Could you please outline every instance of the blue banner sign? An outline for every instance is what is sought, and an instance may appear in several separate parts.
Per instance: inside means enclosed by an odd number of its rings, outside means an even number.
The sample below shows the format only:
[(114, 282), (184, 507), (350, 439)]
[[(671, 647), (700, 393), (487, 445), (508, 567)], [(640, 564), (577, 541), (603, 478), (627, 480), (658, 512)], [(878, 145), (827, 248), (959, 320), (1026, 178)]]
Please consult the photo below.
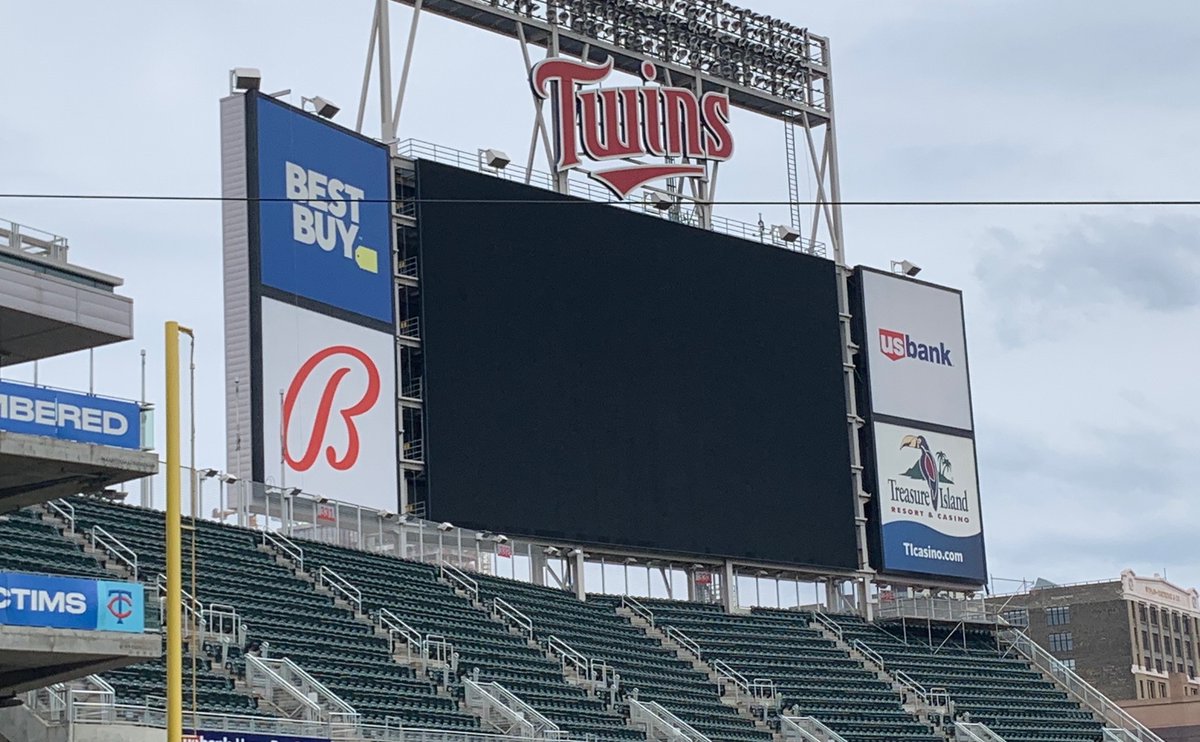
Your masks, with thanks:
[(144, 632), (144, 593), (142, 584), (0, 571), (0, 625), (40, 627), (137, 633)]
[(339, 309), (391, 324), (393, 320), (393, 276), (389, 152), (385, 146), (261, 95), (256, 100), (258, 194), (260, 201), (261, 283)]
[(330, 742), (329, 738), (305, 737), (283, 734), (273, 734), (257, 732), (253, 733), (228, 731), (215, 732), (211, 731), (193, 731), (185, 730), (185, 735), (190, 735), (198, 739), (198, 742)]
[(133, 449), (141, 449), (140, 420), (140, 406), (136, 403), (0, 380), (0, 430), (43, 436), (86, 443)]

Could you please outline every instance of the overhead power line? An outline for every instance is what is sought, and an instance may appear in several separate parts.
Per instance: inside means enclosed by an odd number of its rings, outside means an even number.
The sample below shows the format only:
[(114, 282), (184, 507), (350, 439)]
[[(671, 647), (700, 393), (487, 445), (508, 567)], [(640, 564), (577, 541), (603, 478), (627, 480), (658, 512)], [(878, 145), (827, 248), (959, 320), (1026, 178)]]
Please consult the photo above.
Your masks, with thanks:
[[(845, 200), (838, 202), (771, 200), (718, 200), (706, 203), (727, 206), (815, 206), (821, 204), (849, 207), (1084, 207), (1105, 206), (1120, 207), (1177, 206), (1200, 206), (1200, 199), (982, 199), (969, 200), (934, 199), (930, 200)], [(0, 199), (161, 202), (230, 202), (289, 203), (295, 199), (280, 198), (137, 194), (30, 193), (0, 193)], [(387, 203), (461, 205), (493, 204), (498, 205), (606, 205), (635, 202), (612, 201), (608, 202), (586, 200), (578, 198), (528, 199), (428, 199), (415, 198), (390, 201), (386, 199), (359, 199), (357, 203)]]

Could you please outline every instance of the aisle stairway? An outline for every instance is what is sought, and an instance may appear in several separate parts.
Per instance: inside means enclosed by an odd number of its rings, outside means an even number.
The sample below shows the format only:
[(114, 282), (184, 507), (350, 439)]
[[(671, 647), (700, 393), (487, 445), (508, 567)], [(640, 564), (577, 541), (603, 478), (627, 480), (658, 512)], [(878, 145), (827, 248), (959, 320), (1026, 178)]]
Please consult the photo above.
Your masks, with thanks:
[[(350, 610), (336, 606), (330, 596), (317, 592), (311, 582), (300, 577), (260, 547), (260, 533), (200, 520), (194, 532), (196, 550), (196, 596), (200, 601), (233, 606), (247, 627), (248, 644), (265, 648), (269, 657), (287, 657), (297, 663), (372, 722), (400, 722), (406, 726), (451, 729), (478, 729), (478, 718), (459, 710), (454, 700), (440, 696), (434, 683), (392, 660), (388, 639), (376, 635), (372, 626), (355, 618)], [(90, 498), (71, 498), (81, 530), (98, 523), (137, 553), (142, 575), (155, 575), (165, 570), (163, 540), (164, 515), (160, 512), (117, 505)], [(193, 532), (184, 531), (184, 585), (193, 584), (190, 556)], [(151, 694), (162, 675), (143, 665), (146, 680), (135, 692)]]
[(773, 680), (781, 696), (782, 707), (789, 716), (813, 716), (851, 742), (932, 742), (937, 739), (933, 729), (904, 710), (894, 689), (808, 625), (808, 613), (756, 609), (751, 615), (729, 615), (716, 605), (660, 600), (641, 599), (642, 604), (652, 611), (656, 627), (673, 626), (699, 645), (705, 658), (723, 661), (750, 680), (761, 678)]
[(1002, 656), (995, 644), (995, 637), (986, 629), (967, 630), (965, 647), (960, 626), (956, 641), (943, 642), (950, 628), (941, 629), (922, 623), (921, 638), (910, 637), (909, 642), (878, 625), (869, 623), (857, 616), (829, 615), (841, 628), (848, 642), (858, 638), (883, 657), (886, 667), (902, 670), (927, 687), (938, 686), (946, 688), (959, 713), (968, 712), (972, 720), (986, 724), (1008, 742), (1082, 742), (1102, 739), (1102, 727), (1089, 712), (1082, 709), (1060, 689), (1019, 658)]
[(484, 597), (502, 597), (532, 619), (536, 636), (543, 642), (553, 635), (589, 658), (604, 660), (620, 675), (624, 693), (637, 693), (638, 699), (656, 701), (715, 742), (763, 742), (771, 736), (740, 715), (735, 708), (722, 702), (718, 685), (706, 675), (615, 613), (611, 605), (603, 602), (582, 602), (566, 592), (501, 578), (473, 575)]
[(360, 591), (364, 610), (371, 612), (385, 608), (421, 633), (447, 637), (459, 654), (459, 671), (482, 682), (496, 681), (539, 711), (573, 737), (587, 736), (600, 742), (623, 742), (646, 739), (643, 734), (625, 725), (623, 716), (606, 708), (603, 701), (566, 682), (561, 665), (509, 629), (437, 579), (437, 571), (431, 566), (364, 552), (354, 551), (298, 539), (295, 543), (302, 548), (306, 571), (313, 572), (325, 565)]

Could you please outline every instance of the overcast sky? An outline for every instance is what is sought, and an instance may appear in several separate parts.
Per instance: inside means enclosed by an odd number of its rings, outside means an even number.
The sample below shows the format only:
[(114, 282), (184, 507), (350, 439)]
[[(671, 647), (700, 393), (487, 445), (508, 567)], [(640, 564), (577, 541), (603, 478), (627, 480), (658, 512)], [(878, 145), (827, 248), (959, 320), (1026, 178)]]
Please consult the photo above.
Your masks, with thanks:
[[(1200, 586), (1197, 546), (1200, 506), (1193, 466), (1200, 460), (1197, 382), (1200, 341), (1200, 207), (883, 208), (847, 207), (845, 222), (848, 261), (886, 268), (888, 259), (907, 258), (924, 267), (922, 278), (964, 289), (990, 572), (997, 577), (1070, 581), (1113, 577), (1124, 567)], [(814, 2), (755, 0), (749, 5), (832, 38), (843, 193), (845, 199), (1200, 199), (1200, 3), (1073, 0)], [(5, 38), (4, 115), (0, 116), (0, 192), (219, 194), (218, 104), (232, 66), (261, 67), (265, 89), (324, 96), (343, 106), (338, 122), (352, 126), (373, 4), (368, 0), (276, 0), (84, 3), (57, 1), (0, 6)], [(66, 235), (76, 263), (125, 277), (123, 293), (135, 299), (136, 340), (97, 351), (96, 390), (128, 397), (138, 396), (138, 350), (148, 349), (152, 401), (161, 399), (162, 322), (173, 318), (196, 329), (198, 340), (198, 464), (222, 468), (224, 461), (220, 221), (216, 204), (3, 199), (0, 217)], [(531, 109), (517, 42), (424, 17), (400, 134), (467, 150), (489, 145), (522, 154), (528, 144)], [(720, 180), (725, 198), (786, 198), (780, 126), (735, 113), (740, 154)], [(87, 364), (76, 358), (42, 363), (42, 382), (86, 389)], [(393, 5), (394, 47), (400, 49), (410, 11)], [(763, 209), (766, 223), (787, 221), (786, 208)], [(725, 212), (755, 222), (757, 208)], [(5, 376), (28, 379), (29, 369), (13, 368)]]

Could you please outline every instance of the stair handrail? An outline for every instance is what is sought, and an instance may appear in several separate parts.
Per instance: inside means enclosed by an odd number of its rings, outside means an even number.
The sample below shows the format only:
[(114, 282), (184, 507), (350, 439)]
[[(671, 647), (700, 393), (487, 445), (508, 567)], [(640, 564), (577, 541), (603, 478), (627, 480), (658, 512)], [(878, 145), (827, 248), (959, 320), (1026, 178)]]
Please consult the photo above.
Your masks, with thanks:
[(785, 740), (789, 739), (788, 732), (792, 732), (794, 736), (798, 736), (806, 742), (848, 742), (842, 736), (814, 717), (810, 716), (797, 717), (779, 716), (781, 728)]
[(812, 613), (815, 620), (835, 635), (840, 640), (844, 640), (844, 633), (842, 627), (826, 615), (821, 611), (817, 610)]
[(478, 582), (456, 566), (451, 564), (445, 560), (440, 561), (440, 573), (443, 579), (455, 584), (465, 592), (473, 601), (478, 601), (479, 597), (479, 589)]
[(937, 687), (927, 688), (908, 673), (902, 670), (891, 671), (892, 676), (906, 691), (915, 695), (925, 707), (945, 713), (949, 711), (950, 697), (948, 690), (943, 687)]
[(1102, 716), (1113, 727), (1122, 729), (1135, 736), (1139, 742), (1162, 742), (1160, 737), (1091, 685), (1049, 652), (1043, 648), (1018, 629), (1010, 627), (998, 632), (998, 636), (1024, 657), (1028, 661), (1051, 678), (1070, 695)]
[(330, 712), (344, 718), (356, 718), (360, 715), (351, 705), (289, 658), (285, 657), (277, 661), (291, 672), (298, 676), (306, 683), (310, 685), (334, 707)]
[(514, 624), (524, 632), (527, 637), (532, 639), (534, 637), (533, 622), (527, 615), (500, 597), (494, 597), (491, 602), (493, 614), (505, 621)]
[(652, 628), (655, 626), (655, 621), (653, 611), (638, 600), (634, 596), (626, 595), (621, 595), (621, 605), (625, 607), (648, 622)]
[(392, 642), (392, 652), (395, 653), (395, 636), (400, 636), (409, 648), (410, 657), (414, 647), (420, 657), (425, 658), (425, 641), (420, 632), (386, 608), (380, 608), (375, 614), (375, 623), (387, 632)]
[(295, 563), (298, 568), (304, 570), (304, 556), (302, 547), (281, 533), (263, 530), (263, 544), (269, 546), (273, 546), (284, 554)]
[(280, 711), (287, 712), (271, 699), (275, 688), (281, 689), (298, 702), (298, 706), (309, 715), (308, 721), (321, 720), (324, 714), (320, 705), (293, 684), (288, 682), (265, 661), (251, 654), (245, 654), (246, 670), (246, 682), (251, 691), (259, 690), (267, 695), (267, 700)]
[(125, 564), (131, 571), (133, 581), (138, 581), (138, 556), (136, 552), (110, 533), (100, 525), (94, 524), (90, 529), (92, 544), (101, 547), (109, 554)]
[(1105, 742), (1136, 742), (1137, 737), (1127, 730), (1115, 727), (1104, 727), (1102, 730), (1102, 740)]
[(46, 502), (47, 508), (57, 514), (66, 524), (70, 533), (75, 533), (76, 529), (76, 518), (74, 505), (63, 498)]
[(702, 659), (702, 651), (700, 645), (685, 633), (674, 626), (667, 626), (663, 633), (670, 639), (676, 642), (693, 654), (698, 659)]
[[(202, 624), (206, 633), (221, 636), (230, 636), (234, 644), (239, 647), (244, 646), (244, 626), (235, 607), (231, 605), (213, 602), (201, 609)], [(229, 631), (224, 630), (226, 626), (231, 627)]]
[(332, 569), (325, 565), (320, 565), (316, 578), (317, 584), (326, 586), (339, 595), (353, 606), (357, 613), (362, 613), (362, 591)]
[(579, 674), (585, 677), (591, 677), (591, 664), (586, 656), (574, 648), (568, 643), (554, 635), (550, 635), (546, 640), (547, 652), (557, 652), (565, 669), (568, 664), (574, 667)]
[(672, 742), (712, 742), (709, 738), (655, 701), (642, 701), (628, 696), (625, 700), (630, 709), (630, 720), (635, 727), (642, 724), (649, 740), (659, 739), (654, 732), (662, 733)]
[(984, 724), (979, 722), (960, 722), (954, 722), (954, 738), (956, 742), (1006, 742), (1004, 738)]
[(443, 635), (427, 634), (423, 641), (422, 648), (424, 656), (427, 660), (440, 662), (446, 665), (453, 674), (457, 674), (458, 666), (458, 655), (452, 642)]
[(855, 638), (851, 643), (851, 647), (879, 666), (880, 669), (885, 669), (886, 665), (884, 658), (880, 653), (861, 639)]
[(530, 736), (539, 739), (561, 739), (564, 735), (559, 726), (521, 698), (497, 682), (480, 683), (464, 677), (463, 682), (465, 687), (474, 689), (497, 702), (498, 706), (513, 712), (513, 717), (529, 724)]
[[(184, 617), (194, 619), (197, 626), (202, 631), (204, 627), (204, 605), (184, 588), (180, 588), (181, 602)], [(166, 576), (159, 572), (156, 576), (155, 584), (160, 606), (160, 618), (165, 625), (166, 619), (165, 603), (166, 599)]]

